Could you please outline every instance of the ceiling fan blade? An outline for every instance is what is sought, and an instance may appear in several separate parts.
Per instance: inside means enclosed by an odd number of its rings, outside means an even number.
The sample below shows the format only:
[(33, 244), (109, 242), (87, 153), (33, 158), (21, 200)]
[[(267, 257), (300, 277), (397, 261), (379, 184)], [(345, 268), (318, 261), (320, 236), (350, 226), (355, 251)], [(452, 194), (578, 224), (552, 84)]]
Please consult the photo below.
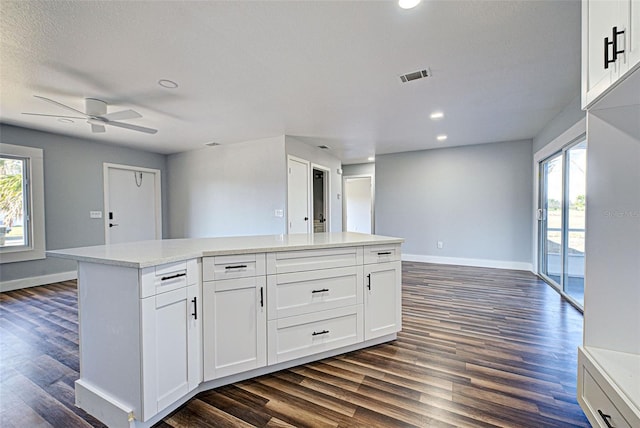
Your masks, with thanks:
[(88, 115), (83, 112), (53, 100), (48, 98), (36, 95), (34, 95), (34, 97), (53, 104), (63, 108), (74, 112), (80, 114), (85, 117), (89, 117), (89, 115)]
[(139, 126), (126, 123), (122, 122), (110, 121), (106, 121), (108, 122), (103, 122), (107, 125), (111, 125), (122, 128), (133, 130), (150, 134), (154, 134), (158, 131), (155, 129)]
[(23, 112), (22, 114), (26, 115), (43, 116), (60, 118), (79, 119), (85, 119), (85, 117), (70, 116), (56, 115), (45, 114), (31, 113), (27, 113)]
[(92, 133), (104, 133), (106, 130), (106, 128), (102, 125), (91, 124), (91, 127)]
[(129, 109), (125, 110), (106, 114), (99, 116), (102, 118), (110, 121), (117, 120), (124, 120), (140, 118), (143, 117), (139, 113), (133, 110)]

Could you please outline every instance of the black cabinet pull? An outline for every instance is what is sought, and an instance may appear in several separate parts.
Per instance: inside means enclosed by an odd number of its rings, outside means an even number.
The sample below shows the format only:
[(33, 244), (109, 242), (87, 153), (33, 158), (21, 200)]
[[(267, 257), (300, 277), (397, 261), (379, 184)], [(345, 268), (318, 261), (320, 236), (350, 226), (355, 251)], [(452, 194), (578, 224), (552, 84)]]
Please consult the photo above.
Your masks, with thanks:
[(615, 428), (609, 421), (611, 418), (611, 416), (604, 413), (599, 409), (598, 408), (598, 412), (601, 417), (605, 423), (607, 427), (608, 428)]
[(312, 290), (312, 294), (317, 293), (327, 292), (330, 290), (326, 288), (322, 288), (324, 289)]
[[(610, 42), (608, 37), (605, 37), (604, 42), (604, 68), (608, 69), (610, 63), (614, 63), (617, 59), (617, 55), (625, 52), (624, 48), (623, 50), (618, 50), (618, 36), (625, 33), (625, 30), (618, 31), (617, 26), (613, 26), (612, 29), (612, 39)], [(609, 59), (609, 46), (611, 46), (612, 55), (612, 59)]]
[(385, 251), (387, 252), (380, 252), (376, 253), (380, 256), (381, 255), (389, 255), (393, 254), (389, 251)]
[(263, 287), (260, 287), (260, 306), (263, 307), (264, 307), (264, 302)]
[(330, 332), (327, 330), (323, 330), (319, 332), (315, 332), (315, 330), (312, 334), (312, 336), (315, 336), (327, 334)]
[(197, 299), (195, 296), (191, 301), (193, 304), (193, 313), (191, 314), (197, 321), (198, 316), (197, 315)]
[(371, 289), (371, 274), (368, 274), (367, 277), (368, 281), (367, 283), (367, 287), (370, 291)]
[(186, 276), (186, 273), (181, 273), (177, 274), (163, 277), (162, 276), (161, 281), (164, 281), (181, 277)]
[(247, 268), (247, 265), (230, 265), (225, 267), (226, 270), (235, 269), (240, 269)]

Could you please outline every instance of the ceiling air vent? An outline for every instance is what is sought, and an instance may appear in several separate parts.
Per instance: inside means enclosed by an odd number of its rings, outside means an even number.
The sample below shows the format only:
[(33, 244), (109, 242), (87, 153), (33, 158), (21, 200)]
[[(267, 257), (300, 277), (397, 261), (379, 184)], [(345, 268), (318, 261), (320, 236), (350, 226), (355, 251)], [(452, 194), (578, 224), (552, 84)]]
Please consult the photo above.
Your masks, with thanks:
[(428, 69), (425, 69), (421, 70), (405, 74), (400, 76), (401, 82), (406, 83), (415, 80), (427, 77), (430, 77), (431, 75), (430, 71)]

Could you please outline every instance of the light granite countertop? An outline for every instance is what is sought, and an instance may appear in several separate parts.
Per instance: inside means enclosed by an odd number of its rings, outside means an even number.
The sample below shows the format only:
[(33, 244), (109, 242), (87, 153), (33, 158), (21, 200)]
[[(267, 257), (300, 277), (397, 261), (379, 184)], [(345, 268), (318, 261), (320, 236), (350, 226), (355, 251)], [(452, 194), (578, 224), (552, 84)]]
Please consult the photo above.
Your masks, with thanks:
[(46, 251), (47, 256), (96, 263), (136, 268), (143, 268), (200, 257), (224, 255), (287, 251), (370, 245), (398, 244), (403, 242), (404, 238), (399, 238), (348, 232), (329, 233), (251, 236), (155, 240)]

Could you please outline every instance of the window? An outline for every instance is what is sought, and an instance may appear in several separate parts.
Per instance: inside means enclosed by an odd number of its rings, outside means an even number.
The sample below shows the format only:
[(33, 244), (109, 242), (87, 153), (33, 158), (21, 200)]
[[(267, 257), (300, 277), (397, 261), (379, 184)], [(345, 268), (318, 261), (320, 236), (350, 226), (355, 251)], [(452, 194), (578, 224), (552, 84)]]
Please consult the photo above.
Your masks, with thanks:
[(0, 149), (0, 257), (2, 263), (40, 259), (45, 258), (43, 176), (43, 158), (41, 149), (5, 144), (1, 144)]

